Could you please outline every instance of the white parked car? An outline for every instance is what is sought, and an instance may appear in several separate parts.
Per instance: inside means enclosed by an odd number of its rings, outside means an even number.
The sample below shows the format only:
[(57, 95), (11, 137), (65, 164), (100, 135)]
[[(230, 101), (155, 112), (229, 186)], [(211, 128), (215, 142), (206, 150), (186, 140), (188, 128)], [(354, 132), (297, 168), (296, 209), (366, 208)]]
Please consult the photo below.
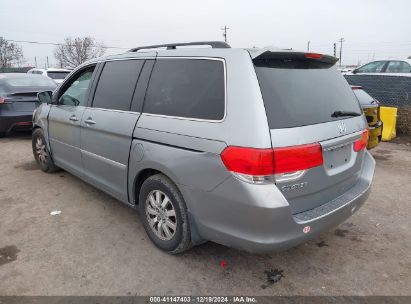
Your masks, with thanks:
[(389, 59), (385, 60), (379, 60), (370, 62), (355, 69), (351, 73), (347, 73), (347, 75), (358, 74), (386, 75), (400, 76), (402, 75), (407, 76), (411, 76), (411, 59)]
[(66, 69), (50, 68), (46, 69), (34, 68), (29, 70), (27, 73), (30, 74), (37, 74), (46, 76), (52, 79), (58, 84), (60, 84), (71, 71)]

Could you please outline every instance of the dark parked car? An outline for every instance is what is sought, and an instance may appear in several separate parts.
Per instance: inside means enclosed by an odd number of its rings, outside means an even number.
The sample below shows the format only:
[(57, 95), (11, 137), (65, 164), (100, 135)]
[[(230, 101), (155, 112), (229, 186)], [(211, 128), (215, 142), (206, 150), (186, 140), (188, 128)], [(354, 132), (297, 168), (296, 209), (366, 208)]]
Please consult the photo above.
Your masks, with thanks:
[(13, 130), (18, 130), (31, 129), (32, 125), (32, 114), (34, 110), (39, 104), (36, 93), (47, 90), (54, 90), (56, 85), (51, 79), (45, 76), (19, 73), (0, 73), (0, 138), (6, 135)]

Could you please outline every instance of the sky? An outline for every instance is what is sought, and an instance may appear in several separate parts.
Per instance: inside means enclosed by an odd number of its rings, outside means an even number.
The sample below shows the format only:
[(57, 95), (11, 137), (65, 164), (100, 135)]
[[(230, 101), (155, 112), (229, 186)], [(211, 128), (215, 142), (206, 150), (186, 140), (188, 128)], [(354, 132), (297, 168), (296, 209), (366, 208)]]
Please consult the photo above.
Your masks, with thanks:
[[(221, 28), (226, 24), (229, 28), (227, 36), (229, 44), (233, 47), (257, 47), (274, 46), (305, 51), (310, 40), (310, 51), (329, 54), (333, 54), (333, 44), (343, 37), (342, 64), (363, 64), (371, 60), (391, 58), (405, 58), (411, 55), (411, 0), (405, 0), (270, 0), (152, 0), (148, 1), (130, 0), (0, 0), (1, 7), (0, 22), (0, 36), (12, 40), (60, 43), (67, 37), (79, 37), (90, 36), (108, 46), (107, 54), (121, 53), (130, 48), (142, 45), (209, 40), (223, 40)], [(47, 55), (51, 66), (57, 63), (53, 53), (55, 46), (24, 43), (17, 43), (22, 47), (27, 65), (34, 65), (36, 56), (38, 67), (44, 67)]]

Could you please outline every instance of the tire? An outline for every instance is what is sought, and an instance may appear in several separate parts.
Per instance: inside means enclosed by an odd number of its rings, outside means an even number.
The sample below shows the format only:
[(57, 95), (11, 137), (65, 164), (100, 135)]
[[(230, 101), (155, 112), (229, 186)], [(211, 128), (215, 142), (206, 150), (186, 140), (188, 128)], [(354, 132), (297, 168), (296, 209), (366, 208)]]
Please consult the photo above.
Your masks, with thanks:
[(59, 169), (55, 164), (48, 150), (42, 129), (38, 128), (33, 131), (32, 136), (32, 148), (34, 157), (41, 170), (45, 172), (50, 173), (58, 171)]
[[(144, 181), (140, 190), (139, 199), (139, 210), (140, 216), (147, 234), (153, 243), (159, 248), (171, 254), (178, 254), (191, 248), (191, 234), (186, 205), (181, 194), (173, 182), (163, 174), (156, 174), (148, 178)], [(158, 202), (163, 203), (163, 207)], [(173, 223), (175, 228), (173, 231)]]
[(6, 132), (0, 132), (0, 138), (2, 138), (6, 136)]

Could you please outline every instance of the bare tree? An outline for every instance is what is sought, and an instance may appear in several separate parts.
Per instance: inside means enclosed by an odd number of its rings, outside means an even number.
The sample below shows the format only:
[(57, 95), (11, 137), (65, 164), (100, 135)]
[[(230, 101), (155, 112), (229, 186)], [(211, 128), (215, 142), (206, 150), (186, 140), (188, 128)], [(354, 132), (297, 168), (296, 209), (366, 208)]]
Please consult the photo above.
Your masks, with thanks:
[(73, 68), (89, 60), (100, 56), (104, 54), (105, 50), (104, 45), (101, 43), (96, 42), (95, 38), (89, 37), (77, 37), (73, 39), (71, 38), (65, 38), (64, 43), (60, 45), (58, 45), (54, 52), (54, 55), (58, 62), (61, 67), (71, 67)]
[(14, 64), (18, 64), (22, 62), (24, 60), (23, 53), (21, 47), (16, 44), (17, 43), (10, 42), (5, 39), (2, 37), (0, 37), (0, 68), (6, 68), (10, 67)]

